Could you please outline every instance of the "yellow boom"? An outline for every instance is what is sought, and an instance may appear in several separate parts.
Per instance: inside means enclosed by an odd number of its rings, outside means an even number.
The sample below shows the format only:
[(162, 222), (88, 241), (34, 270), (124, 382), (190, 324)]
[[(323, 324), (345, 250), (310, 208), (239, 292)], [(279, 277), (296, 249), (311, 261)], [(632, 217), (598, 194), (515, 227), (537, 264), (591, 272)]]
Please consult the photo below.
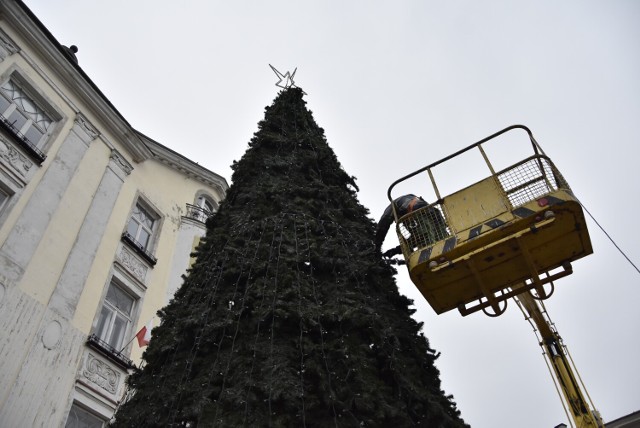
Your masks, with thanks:
[(576, 428), (589, 428), (604, 427), (600, 414), (596, 411), (580, 378), (566, 347), (554, 325), (551, 321), (542, 302), (536, 300), (529, 292), (519, 294), (514, 298), (519, 305), (539, 336), (539, 343), (542, 348), (545, 358), (554, 374), (553, 378), (557, 388), (562, 392), (561, 396), (565, 410), (574, 422)]

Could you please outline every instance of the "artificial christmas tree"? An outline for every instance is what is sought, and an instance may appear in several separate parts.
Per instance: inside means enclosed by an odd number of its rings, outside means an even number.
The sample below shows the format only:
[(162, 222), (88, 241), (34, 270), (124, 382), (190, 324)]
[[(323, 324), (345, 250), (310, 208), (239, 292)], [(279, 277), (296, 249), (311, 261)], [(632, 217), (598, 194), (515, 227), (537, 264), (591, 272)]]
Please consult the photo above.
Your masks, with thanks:
[(221, 208), (207, 223), (207, 234), (196, 251), (197, 258), (184, 283), (168, 306), (158, 313), (163, 323), (153, 330), (153, 338), (144, 354), (145, 366), (130, 377), (131, 398), (116, 411), (116, 426), (286, 426), (409, 426), (454, 427), (465, 426), (451, 397), (442, 392), (434, 352), (420, 331), (421, 326), (411, 318), (410, 301), (398, 293), (393, 269), (384, 261), (374, 244), (375, 225), (356, 198), (356, 180), (345, 173), (305, 104), (300, 88), (283, 89), (267, 112), (242, 159), (233, 165), (232, 185)]

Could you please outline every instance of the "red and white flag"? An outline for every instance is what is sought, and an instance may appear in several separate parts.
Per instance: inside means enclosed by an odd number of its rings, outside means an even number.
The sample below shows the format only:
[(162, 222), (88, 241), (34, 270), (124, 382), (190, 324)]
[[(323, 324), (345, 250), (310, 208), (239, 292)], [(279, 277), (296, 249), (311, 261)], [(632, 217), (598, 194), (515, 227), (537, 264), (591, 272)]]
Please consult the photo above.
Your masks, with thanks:
[(136, 335), (137, 340), (140, 347), (143, 347), (148, 345), (150, 341), (151, 337), (151, 331), (153, 327), (153, 317), (148, 323), (147, 325), (142, 327), (142, 328)]

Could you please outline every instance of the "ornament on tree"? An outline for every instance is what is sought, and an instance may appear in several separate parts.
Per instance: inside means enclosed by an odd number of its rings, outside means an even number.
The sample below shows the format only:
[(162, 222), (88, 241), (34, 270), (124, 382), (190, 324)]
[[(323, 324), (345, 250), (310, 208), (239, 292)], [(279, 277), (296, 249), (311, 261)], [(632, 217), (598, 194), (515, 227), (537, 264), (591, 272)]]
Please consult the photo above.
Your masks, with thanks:
[[(290, 74), (288, 70), (285, 74), (280, 73), (273, 65), (269, 64), (270, 68), (272, 69), (279, 79), (275, 86), (285, 89), (293, 88), (297, 88), (294, 81), (294, 77), (298, 67), (295, 68), (293, 73)], [(303, 90), (303, 94), (307, 95), (306, 94)], [(283, 81), (284, 79), (284, 83), (282, 83)]]

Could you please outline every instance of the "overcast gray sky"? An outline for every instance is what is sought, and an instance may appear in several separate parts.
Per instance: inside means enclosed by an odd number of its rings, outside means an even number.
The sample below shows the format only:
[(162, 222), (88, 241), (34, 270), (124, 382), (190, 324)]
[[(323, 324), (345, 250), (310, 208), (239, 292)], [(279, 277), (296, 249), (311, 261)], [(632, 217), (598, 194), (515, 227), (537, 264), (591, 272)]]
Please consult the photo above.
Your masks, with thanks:
[[(516, 122), (528, 125), (549, 156), (559, 166), (578, 197), (635, 263), (640, 266), (637, 223), (640, 96), (640, 3), (634, 0), (510, 1), (221, 1), (25, 0), (60, 43), (77, 45), (80, 65), (132, 125), (150, 137), (230, 179), (230, 164), (244, 153), (265, 108), (278, 93), (269, 63), (284, 72), (298, 67), (295, 82), (307, 92), (308, 105), (348, 174), (358, 177), (359, 198), (377, 220), (387, 204), (386, 189), (396, 179)], [(404, 268), (397, 274), (400, 290), (415, 300), (418, 319), (425, 322), (424, 330), (433, 347), (443, 353), (438, 362), (444, 389), (454, 396), (466, 421), (476, 428), (553, 427), (567, 420), (531, 328), (513, 303), (502, 317), (493, 319), (478, 313), (464, 318), (454, 311), (437, 317), (412, 285)], [(640, 409), (640, 277), (590, 219), (589, 223), (595, 254), (574, 264), (574, 274), (560, 281), (547, 307), (573, 357), (595, 403), (606, 422)], [(464, 166), (452, 177), (461, 182), (470, 179)], [(391, 233), (385, 247), (395, 245)]]

